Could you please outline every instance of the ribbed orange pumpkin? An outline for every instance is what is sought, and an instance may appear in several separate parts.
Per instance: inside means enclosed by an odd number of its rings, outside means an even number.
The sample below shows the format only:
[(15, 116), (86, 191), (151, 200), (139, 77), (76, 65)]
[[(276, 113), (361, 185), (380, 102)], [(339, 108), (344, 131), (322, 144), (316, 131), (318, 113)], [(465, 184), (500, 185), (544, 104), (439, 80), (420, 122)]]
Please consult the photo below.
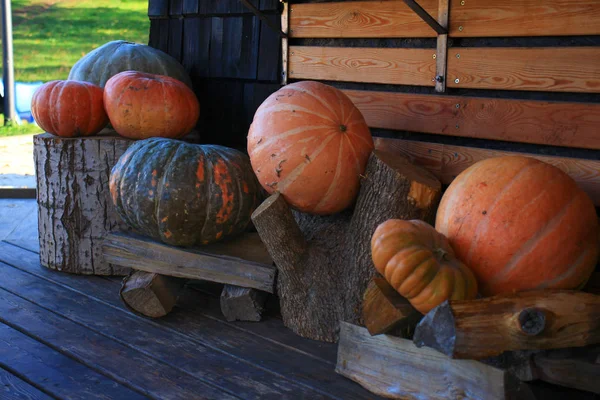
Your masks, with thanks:
[(248, 150), (254, 171), (263, 187), (270, 193), (279, 191), (287, 202), (298, 210), (315, 214), (330, 214), (338, 212), (353, 204), (360, 186), (360, 179), (374, 145), (370, 131), (361, 113), (347, 96), (337, 89), (318, 82), (304, 81), (285, 86), (265, 100), (256, 112), (248, 136)]
[(436, 229), (447, 236), (458, 257), (473, 270), (479, 282), (482, 294), (489, 295), (533, 289), (553, 288), (572, 289), (580, 287), (588, 280), (598, 259), (598, 225), (596, 213), (592, 201), (567, 174), (555, 167), (532, 158), (520, 156), (509, 156), (487, 159), (476, 163), (461, 173), (452, 183), (444, 194), (439, 207), (436, 222)]
[(124, 71), (113, 76), (107, 81), (104, 91), (104, 103), (111, 124), (117, 133), (125, 137), (133, 139), (144, 139), (152, 137), (180, 138), (186, 135), (194, 128), (199, 116), (199, 103), (193, 91), (182, 82), (170, 77), (133, 71)]
[(63, 137), (91, 136), (97, 133), (107, 125), (108, 121), (103, 102), (103, 89), (88, 82), (58, 80), (45, 83), (37, 89), (32, 98), (31, 111), (36, 123), (45, 131)]
[(433, 227), (425, 222), (418, 220), (411, 221), (392, 219), (379, 225), (373, 235), (371, 243), (372, 258), (376, 268), (396, 290), (403, 296), (408, 299), (417, 310), (424, 314), (448, 299), (453, 300), (473, 299), (477, 294), (477, 282), (472, 272), (455, 257), (453, 250), (444, 236), (436, 231)]

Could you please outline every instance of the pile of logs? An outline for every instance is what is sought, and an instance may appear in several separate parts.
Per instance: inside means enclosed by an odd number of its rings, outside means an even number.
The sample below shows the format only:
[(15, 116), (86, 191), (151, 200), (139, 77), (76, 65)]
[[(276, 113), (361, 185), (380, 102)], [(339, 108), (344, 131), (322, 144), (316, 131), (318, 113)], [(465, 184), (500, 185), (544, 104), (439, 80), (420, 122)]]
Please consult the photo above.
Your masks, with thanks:
[(346, 323), (342, 324), (338, 353), (337, 372), (359, 383), (376, 394), (397, 399), (424, 397), (434, 399), (463, 398), (510, 399), (536, 399), (528, 382), (538, 380), (600, 395), (600, 298), (597, 294), (597, 272), (584, 291), (550, 290), (525, 292), (466, 301), (446, 301), (423, 316), (391, 288), (383, 278), (374, 277), (364, 294), (363, 313), (366, 328)]

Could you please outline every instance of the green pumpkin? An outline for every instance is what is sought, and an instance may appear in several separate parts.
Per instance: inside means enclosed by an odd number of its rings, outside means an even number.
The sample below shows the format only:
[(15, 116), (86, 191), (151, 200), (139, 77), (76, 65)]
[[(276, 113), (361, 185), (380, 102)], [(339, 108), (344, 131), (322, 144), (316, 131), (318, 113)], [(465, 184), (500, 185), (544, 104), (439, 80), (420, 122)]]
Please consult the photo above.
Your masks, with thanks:
[(192, 89), (191, 79), (182, 65), (173, 57), (157, 49), (146, 45), (117, 40), (109, 42), (95, 49), (81, 58), (72, 68), (67, 79), (90, 82), (103, 88), (110, 78), (118, 73), (129, 70), (169, 76), (183, 82)]
[(251, 215), (263, 198), (263, 192), (253, 172), (248, 156), (237, 150), (215, 145), (196, 145), (177, 140), (161, 138), (153, 138), (135, 142), (121, 157), (111, 172), (109, 188), (117, 212), (126, 223), (141, 233), (171, 245), (184, 246), (211, 243), (244, 232), (251, 222)]

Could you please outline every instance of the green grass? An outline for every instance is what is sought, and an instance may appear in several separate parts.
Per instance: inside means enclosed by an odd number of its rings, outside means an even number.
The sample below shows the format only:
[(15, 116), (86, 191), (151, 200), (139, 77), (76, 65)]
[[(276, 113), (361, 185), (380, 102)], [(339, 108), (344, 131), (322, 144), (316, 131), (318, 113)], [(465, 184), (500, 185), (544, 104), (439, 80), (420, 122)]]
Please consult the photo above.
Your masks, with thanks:
[(35, 124), (30, 124), (24, 121), (21, 125), (17, 125), (7, 126), (4, 125), (4, 115), (0, 113), (0, 138), (3, 137), (31, 134), (42, 133), (42, 129)]
[(15, 63), (15, 80), (24, 82), (66, 79), (73, 64), (90, 51), (109, 41), (121, 39), (146, 44), (148, 43), (149, 21), (147, 14), (148, 0), (12, 0), (13, 16), (13, 40)]

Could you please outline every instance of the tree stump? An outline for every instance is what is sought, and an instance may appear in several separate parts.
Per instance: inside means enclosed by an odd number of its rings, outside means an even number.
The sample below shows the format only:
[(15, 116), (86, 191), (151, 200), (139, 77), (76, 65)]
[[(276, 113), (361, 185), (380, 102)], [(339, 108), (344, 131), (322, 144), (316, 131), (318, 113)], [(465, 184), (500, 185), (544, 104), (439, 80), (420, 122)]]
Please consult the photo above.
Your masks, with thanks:
[(145, 316), (153, 318), (158, 318), (167, 315), (172, 309), (175, 306), (179, 292), (185, 283), (186, 279), (177, 278), (151, 273), (140, 271), (136, 271), (124, 279), (120, 292), (121, 299), (126, 306), (132, 311)]
[(70, 273), (92, 275), (126, 275), (130, 269), (109, 264), (103, 257), (101, 247), (103, 237), (112, 230), (127, 229), (114, 210), (108, 187), (109, 178), (112, 167), (132, 142), (118, 136), (96, 136), (77, 138), (63, 138), (48, 134), (34, 136), (34, 152), (37, 180), (38, 218), (40, 246), (40, 263), (48, 268)]
[(308, 338), (330, 342), (337, 342), (340, 320), (361, 325), (362, 296), (376, 271), (371, 258), (370, 244), (372, 235), (379, 224), (391, 218), (406, 219), (421, 219), (432, 223), (441, 193), (441, 184), (429, 171), (413, 165), (403, 157), (376, 150), (371, 154), (354, 209), (330, 216), (315, 216), (291, 211), (283, 197), (276, 193), (269, 197), (254, 213), (252, 218), (257, 230), (278, 268), (278, 292), (284, 324), (298, 334)]

